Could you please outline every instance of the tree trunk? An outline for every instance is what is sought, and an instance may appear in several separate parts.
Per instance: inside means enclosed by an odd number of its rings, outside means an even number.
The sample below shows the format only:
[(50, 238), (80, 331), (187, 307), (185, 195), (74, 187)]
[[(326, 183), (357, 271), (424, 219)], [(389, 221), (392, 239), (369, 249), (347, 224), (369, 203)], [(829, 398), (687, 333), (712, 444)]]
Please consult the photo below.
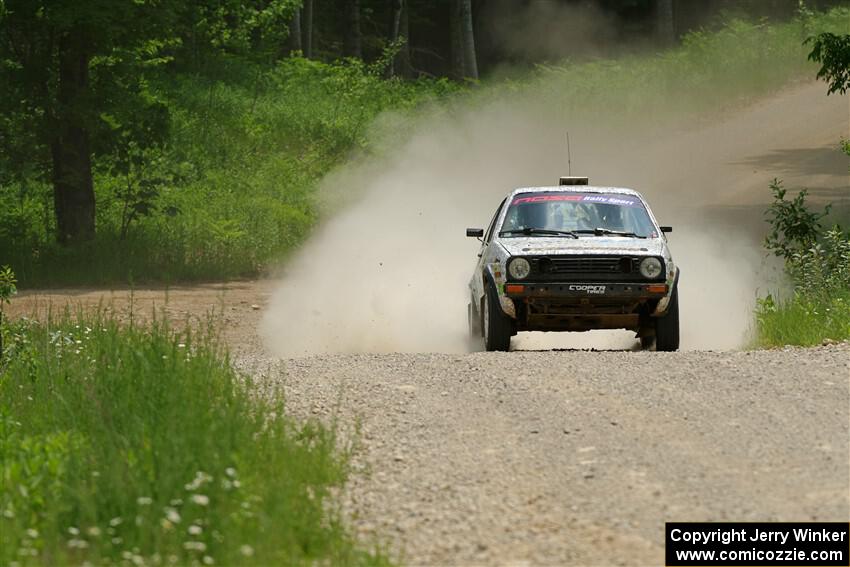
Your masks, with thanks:
[(73, 243), (93, 238), (95, 231), (95, 199), (93, 187), (89, 137), (81, 107), (87, 96), (89, 59), (82, 30), (75, 29), (62, 38), (59, 45), (59, 75), (54, 137), (51, 146), (53, 169), (54, 204), (57, 225), (57, 239), (63, 243)]
[(674, 0), (657, 0), (656, 5), (656, 26), (658, 35), (662, 42), (669, 44), (673, 43), (675, 39)]
[(472, 7), (472, 0), (461, 0), (460, 5), (460, 14), (462, 38), (463, 50), (464, 73), (466, 78), (476, 80), (479, 78), (475, 46)]
[(405, 42), (395, 59), (395, 70), (398, 75), (410, 79), (413, 75), (413, 71), (411, 63), (410, 33), (409, 30), (409, 0), (403, 0), (403, 4), (400, 16), (399, 29), (399, 37), (403, 38)]
[(396, 75), (404, 77), (411, 77), (410, 64), (410, 49), (409, 51), (407, 4), (407, 0), (389, 0), (389, 8), (388, 39), (391, 44), (401, 39), (404, 41), (397, 54), (391, 62), (387, 74), (391, 77)]
[(304, 0), (302, 11), (302, 20), (301, 24), (302, 32), (302, 46), (304, 57), (309, 58), (313, 58), (313, 0)]
[(289, 53), (296, 51), (302, 51), (301, 9), (299, 8), (294, 11), (292, 18), (289, 24), (289, 34), (287, 41)]
[(450, 16), (451, 64), (451, 76), (456, 80), (462, 81), (465, 77), (464, 53), (463, 38), (463, 25), (461, 19), (461, 3), (465, 0), (452, 0), (450, 8)]
[(475, 49), (471, 0), (452, 0), (451, 12), (450, 33), (451, 37), (452, 75), (456, 80), (473, 79), (478, 79), (478, 73)]
[(345, 26), (343, 52), (344, 56), (351, 57), (362, 58), (362, 49), (360, 19), (360, 0), (344, 0), (345, 10)]

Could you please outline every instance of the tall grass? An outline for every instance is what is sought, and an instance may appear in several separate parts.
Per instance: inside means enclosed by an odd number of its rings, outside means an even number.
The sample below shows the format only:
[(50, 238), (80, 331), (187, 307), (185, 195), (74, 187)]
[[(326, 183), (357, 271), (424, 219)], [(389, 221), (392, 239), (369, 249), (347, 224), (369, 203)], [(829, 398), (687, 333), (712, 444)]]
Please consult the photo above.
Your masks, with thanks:
[(826, 341), (839, 341), (850, 340), (850, 290), (839, 290), (830, 296), (814, 298), (801, 295), (794, 295), (777, 301), (770, 297), (760, 301), (756, 314), (757, 334), (754, 347), (779, 347), (787, 345), (814, 346), (822, 344)]
[(151, 328), (120, 327), (115, 321), (97, 316), (66, 316), (41, 324), (23, 319), (6, 331), (6, 351), (0, 363), (0, 563), (7, 565), (130, 564), (306, 565), (318, 563), (360, 565), (385, 564), (383, 557), (359, 550), (340, 522), (329, 495), (332, 488), (344, 483), (347, 459), (337, 449), (332, 431), (314, 424), (297, 424), (285, 417), (280, 397), (263, 401), (249, 395), (251, 381), (235, 374), (209, 334), (177, 333), (158, 321)]

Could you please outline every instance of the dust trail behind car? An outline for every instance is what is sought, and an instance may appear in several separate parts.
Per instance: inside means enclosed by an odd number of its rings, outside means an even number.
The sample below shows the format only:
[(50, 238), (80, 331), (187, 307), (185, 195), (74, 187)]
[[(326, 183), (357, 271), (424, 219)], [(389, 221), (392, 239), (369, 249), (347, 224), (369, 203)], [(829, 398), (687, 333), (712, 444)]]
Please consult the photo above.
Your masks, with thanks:
[[(821, 84), (792, 88), (768, 100), (695, 125), (688, 119), (648, 128), (646, 118), (569, 116), (533, 96), (509, 96), (426, 113), (409, 136), (399, 136), (397, 128), (409, 128), (389, 117), (375, 134), (379, 143), (391, 139), (397, 146), (378, 157), (361, 157), (327, 177), (320, 190), (330, 207), (343, 202), (283, 270), (283, 278), (264, 318), (263, 332), (272, 351), (283, 356), (330, 352), (461, 352), (466, 350), (466, 284), (474, 265), (478, 244), (463, 237), (466, 226), (485, 226), (502, 197), (514, 187), (552, 184), (568, 172), (564, 137), (568, 129), (572, 140), (572, 174), (589, 175), (592, 184), (633, 187), (647, 196), (661, 223), (675, 226), (668, 239), (683, 273), (680, 286), (682, 349), (722, 349), (740, 347), (746, 340), (757, 289), (777, 285), (775, 270), (760, 248), (759, 237), (765, 226), (761, 213), (770, 196), (766, 185), (773, 176), (785, 174), (789, 186), (847, 187), (847, 164), (839, 159), (810, 176), (805, 170), (773, 171), (767, 157), (778, 152), (811, 149), (798, 159), (816, 159), (847, 135), (847, 98), (827, 97)], [(582, 334), (519, 336), (515, 348), (631, 348), (635, 345), (632, 332), (595, 332)]]

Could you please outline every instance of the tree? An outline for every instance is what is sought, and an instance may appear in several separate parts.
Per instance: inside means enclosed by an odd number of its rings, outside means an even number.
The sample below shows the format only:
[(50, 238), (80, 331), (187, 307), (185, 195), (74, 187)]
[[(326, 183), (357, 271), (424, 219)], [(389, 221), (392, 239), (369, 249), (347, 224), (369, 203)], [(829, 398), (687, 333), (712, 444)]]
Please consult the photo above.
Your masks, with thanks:
[[(18, 129), (32, 130), (34, 145), (27, 160), (41, 169), (40, 175), (52, 182), (57, 240), (70, 244), (93, 238), (95, 231), (95, 198), (92, 177), (92, 154), (95, 147), (105, 148), (118, 138), (123, 126), (119, 117), (131, 115), (136, 106), (158, 106), (158, 101), (144, 92), (141, 67), (160, 61), (160, 49), (166, 45), (180, 2), (129, 0), (96, 0), (80, 3), (69, 0), (8, 0), (0, 24), (0, 81), (5, 85), (0, 97), (0, 110), (14, 117)], [(15, 148), (16, 140), (5, 140), (0, 149), (26, 156), (27, 152)], [(141, 128), (155, 139), (159, 133)]]
[(302, 11), (302, 20), (301, 24), (302, 34), (302, 50), (305, 58), (313, 58), (313, 16), (314, 12), (313, 7), (313, 0), (304, 0)]
[(472, 10), (472, 0), (461, 0), (460, 5), (461, 33), (464, 58), (464, 72), (466, 78), (475, 79), (479, 78), (475, 46), (474, 37), (474, 28)]
[(344, 0), (344, 11), (343, 56), (350, 57), (362, 58), (362, 40), (360, 20), (360, 0)]
[(452, 0), (451, 6), (450, 23), (451, 49), (452, 73), (455, 79), (461, 80), (466, 79), (478, 79), (478, 72), (474, 38), (474, 32), (472, 8), (472, 0)]
[(302, 10), (299, 8), (294, 11), (291, 19), (289, 25), (288, 48), (290, 52), (295, 51), (303, 51), (302, 46), (302, 39), (301, 16)]
[(408, 14), (408, 4), (407, 0), (389, 0), (388, 5), (389, 22), (387, 36), (391, 45), (398, 45), (398, 51), (390, 64), (388, 71), (388, 76), (393, 76), (398, 75), (404, 77), (409, 77), (413, 74), (410, 65), (409, 31)]
[(841, 36), (830, 33), (822, 33), (806, 40), (806, 44), (812, 44), (812, 50), (807, 59), (822, 64), (816, 78), (826, 80), (829, 84), (828, 94), (837, 93), (845, 94), (850, 88), (850, 35)]

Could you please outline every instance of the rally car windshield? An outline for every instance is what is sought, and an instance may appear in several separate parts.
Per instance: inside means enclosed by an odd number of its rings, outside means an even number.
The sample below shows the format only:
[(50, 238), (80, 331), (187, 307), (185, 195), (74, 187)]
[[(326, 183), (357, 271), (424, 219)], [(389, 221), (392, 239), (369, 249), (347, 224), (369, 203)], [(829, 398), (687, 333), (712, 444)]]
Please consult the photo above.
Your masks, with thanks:
[(635, 196), (622, 194), (559, 192), (518, 193), (511, 202), (500, 230), (500, 236), (512, 236), (535, 235), (544, 236), (561, 234), (576, 235), (657, 237), (656, 230), (641, 200)]

